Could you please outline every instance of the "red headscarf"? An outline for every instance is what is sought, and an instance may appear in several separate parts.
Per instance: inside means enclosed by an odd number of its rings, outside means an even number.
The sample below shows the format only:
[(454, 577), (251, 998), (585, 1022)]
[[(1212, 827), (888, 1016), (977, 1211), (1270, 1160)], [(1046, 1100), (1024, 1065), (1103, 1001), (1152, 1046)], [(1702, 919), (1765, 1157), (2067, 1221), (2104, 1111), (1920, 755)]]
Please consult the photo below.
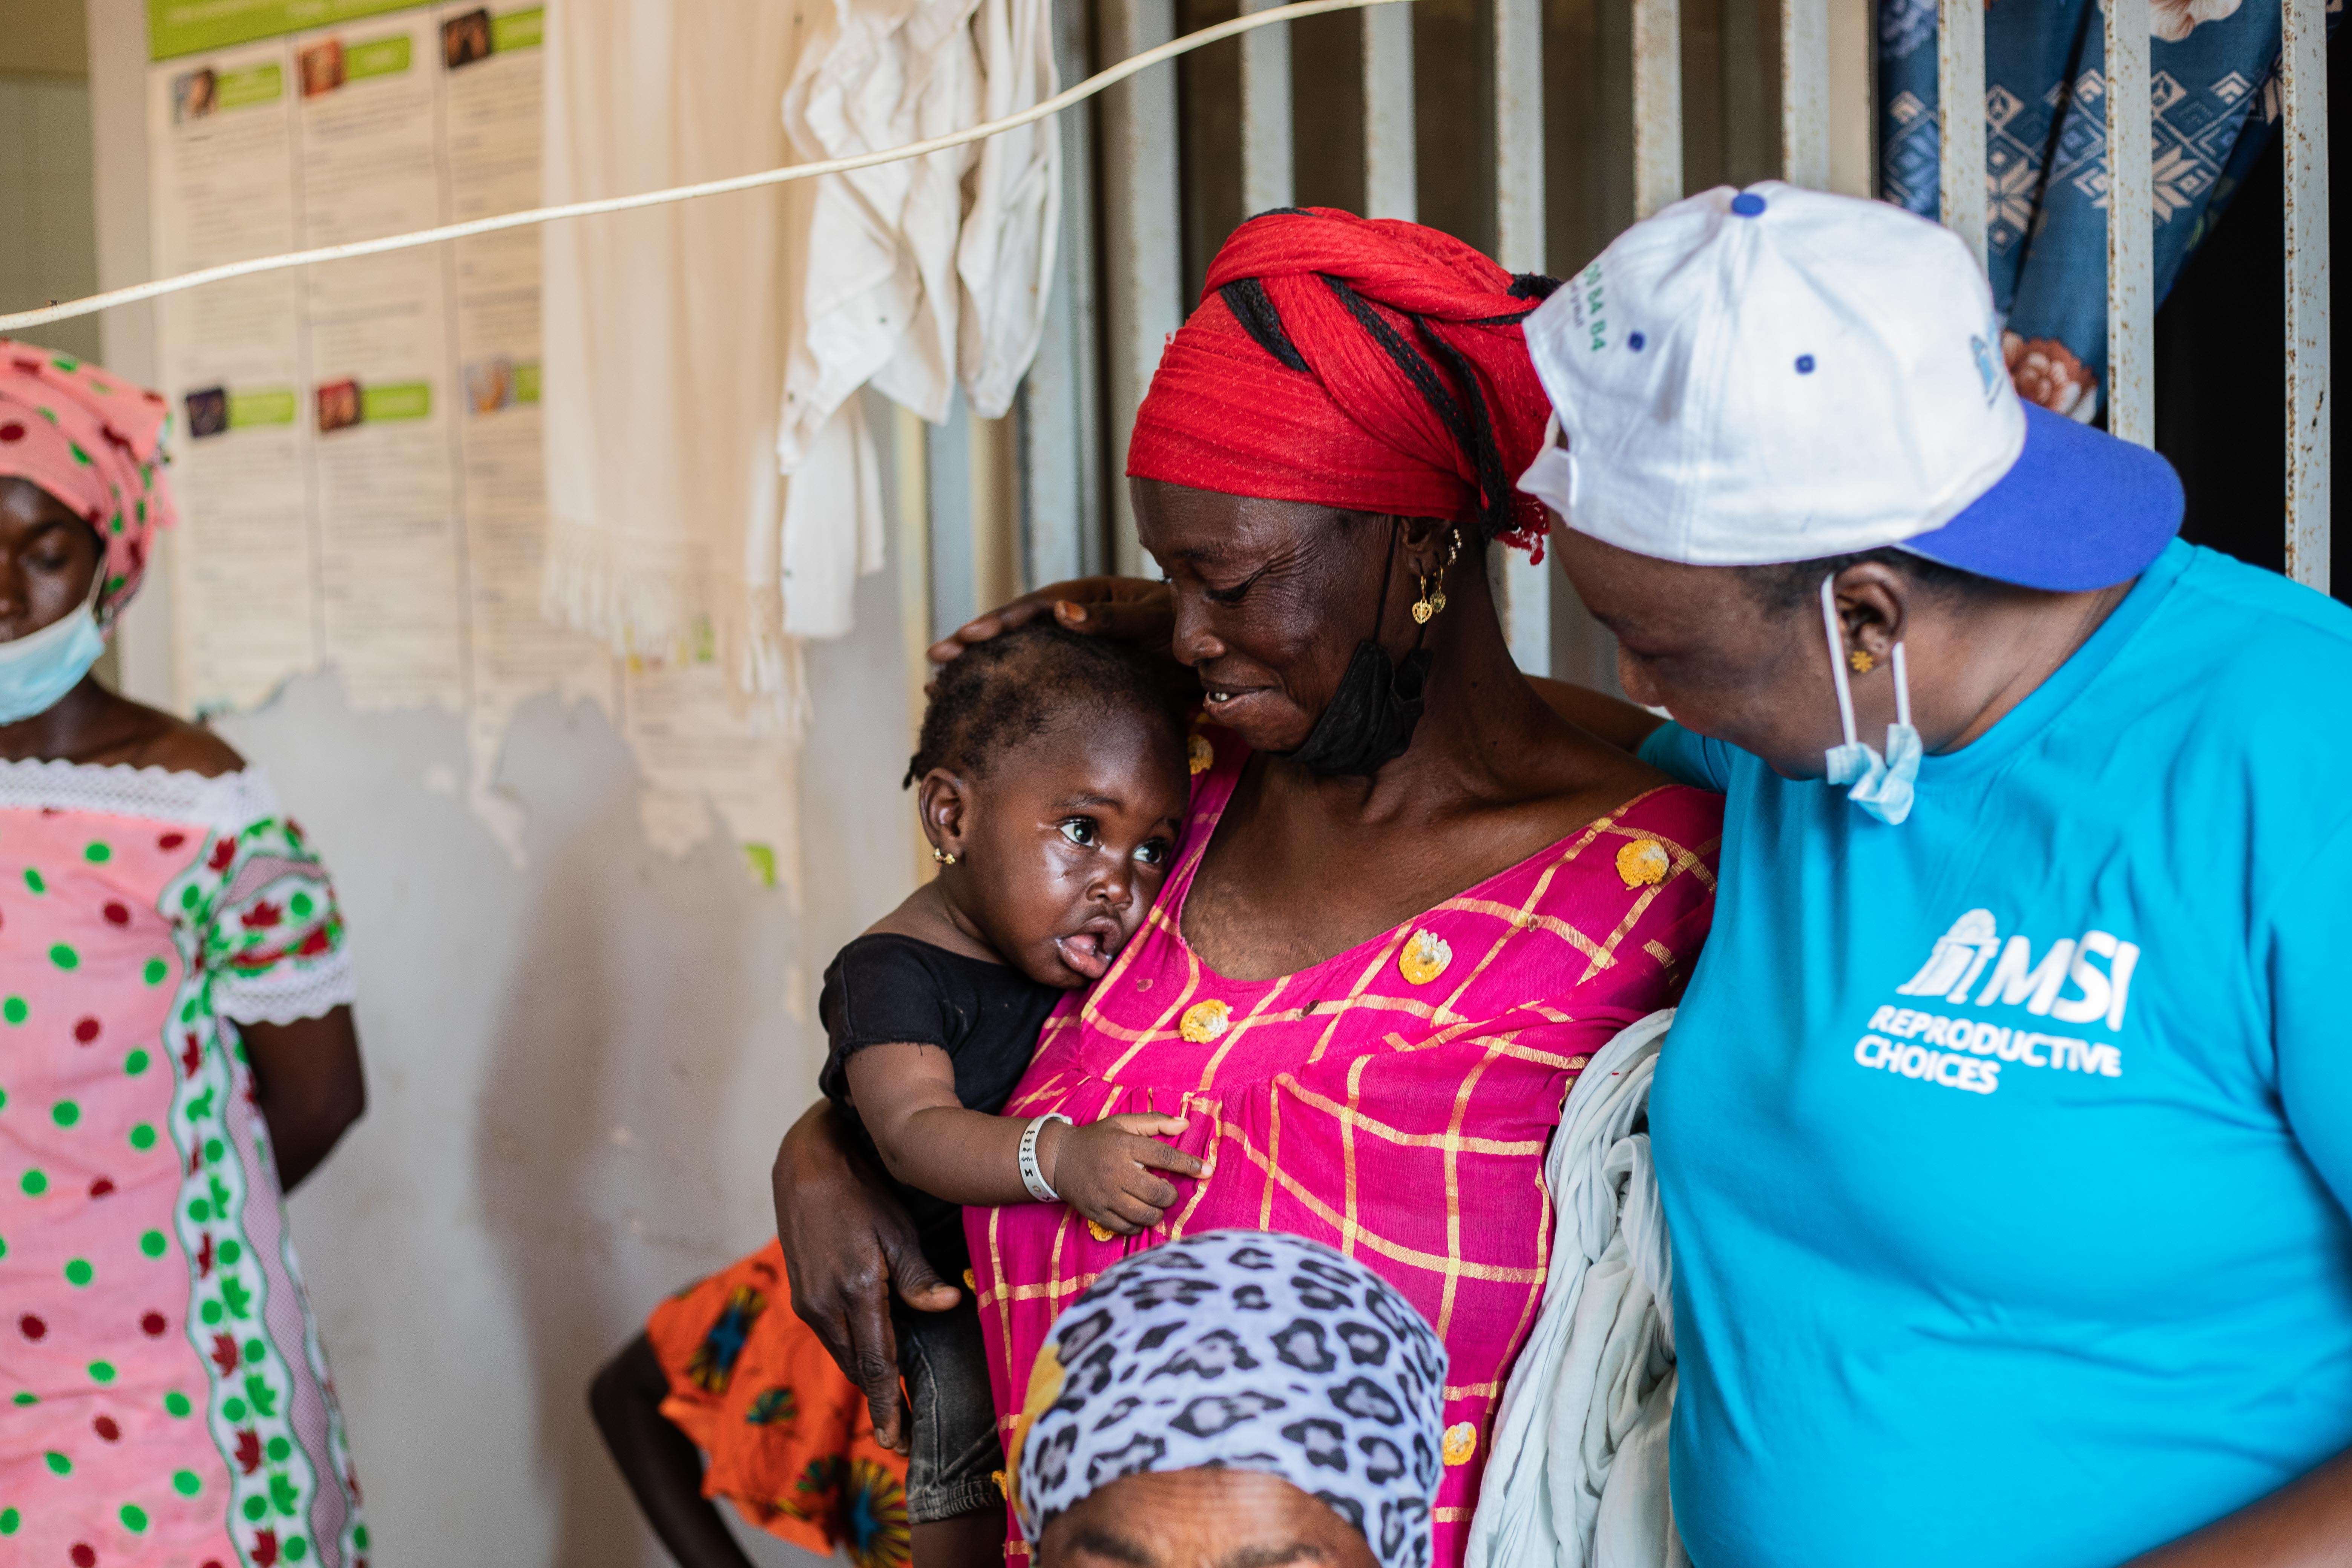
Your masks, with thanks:
[(1515, 277), (1464, 242), (1434, 229), (1397, 220), (1367, 220), (1333, 208), (1266, 212), (1237, 227), (1213, 261), (1200, 306), (1168, 343), (1135, 423), (1127, 473), (1223, 493), (1311, 502), (1351, 510), (1473, 521), (1540, 559), (1544, 527), (1540, 507), (1513, 484), (1538, 451), (1549, 406), (1525, 345), (1520, 322), (1555, 286), (1549, 279)]

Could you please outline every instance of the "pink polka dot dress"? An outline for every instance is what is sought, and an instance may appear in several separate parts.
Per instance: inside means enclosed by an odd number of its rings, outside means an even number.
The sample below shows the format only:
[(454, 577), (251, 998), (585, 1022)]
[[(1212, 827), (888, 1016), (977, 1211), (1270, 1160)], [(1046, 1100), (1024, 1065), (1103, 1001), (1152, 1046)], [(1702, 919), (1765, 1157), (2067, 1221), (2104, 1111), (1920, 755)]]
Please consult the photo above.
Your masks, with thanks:
[(352, 998), (342, 922), (323, 868), (256, 770), (222, 776), (53, 763), (0, 763), (0, 1563), (77, 1568), (358, 1568), (368, 1550), (334, 1395), (286, 1226), (282, 1196), (236, 1025), (315, 1017)]

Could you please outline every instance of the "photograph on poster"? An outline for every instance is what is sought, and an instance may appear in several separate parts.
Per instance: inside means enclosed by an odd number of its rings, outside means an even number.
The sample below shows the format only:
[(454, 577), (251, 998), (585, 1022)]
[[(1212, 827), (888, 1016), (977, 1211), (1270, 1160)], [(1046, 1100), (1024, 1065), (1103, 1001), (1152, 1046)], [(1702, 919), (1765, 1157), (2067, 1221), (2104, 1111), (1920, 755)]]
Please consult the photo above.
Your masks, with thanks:
[(516, 401), (514, 366), (510, 359), (501, 356), (468, 363), (464, 370), (469, 408), (475, 413), (483, 414), (511, 406)]
[(301, 50), (298, 57), (302, 95), (306, 99), (320, 96), (343, 85), (346, 79), (343, 49), (340, 38), (328, 38)]
[(217, 106), (216, 74), (210, 67), (178, 75), (171, 84), (174, 122), (184, 122), (209, 116)]
[(492, 53), (492, 33), (489, 12), (486, 9), (478, 9), (446, 19), (442, 26), (445, 62), (447, 68), (453, 70), (486, 58)]
[(356, 380), (343, 379), (320, 384), (317, 389), (318, 429), (323, 434), (362, 423), (362, 411), (360, 384)]
[(201, 438), (224, 433), (228, 427), (226, 391), (224, 387), (215, 387), (188, 391), (184, 398), (187, 422), (187, 433), (193, 438)]

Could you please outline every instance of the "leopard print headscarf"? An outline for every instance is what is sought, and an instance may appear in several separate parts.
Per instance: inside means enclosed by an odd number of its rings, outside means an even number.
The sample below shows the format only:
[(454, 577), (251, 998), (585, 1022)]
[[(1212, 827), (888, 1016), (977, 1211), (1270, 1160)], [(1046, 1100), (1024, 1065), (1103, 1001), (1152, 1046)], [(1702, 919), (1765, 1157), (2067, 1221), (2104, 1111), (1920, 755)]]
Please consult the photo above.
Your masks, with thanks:
[(1133, 1254), (1111, 1267), (1060, 1315), (1039, 1353), (1010, 1453), (1015, 1504), (1030, 1540), (1087, 1495), (1127, 1475), (1214, 1466), (1274, 1473), (1325, 1502), (1363, 1535), (1382, 1568), (1430, 1568), (1433, 1503), (1440, 1478), (1444, 1347), (1419, 1312), (1379, 1276), (1325, 1245), (1276, 1233), (1225, 1229)]

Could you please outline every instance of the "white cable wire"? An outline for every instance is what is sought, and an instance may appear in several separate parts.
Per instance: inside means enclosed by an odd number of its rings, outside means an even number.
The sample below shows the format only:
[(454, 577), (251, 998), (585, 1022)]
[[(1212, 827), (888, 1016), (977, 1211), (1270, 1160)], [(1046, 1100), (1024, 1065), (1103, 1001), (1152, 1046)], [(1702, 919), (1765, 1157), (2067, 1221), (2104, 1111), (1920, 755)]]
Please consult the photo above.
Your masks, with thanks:
[(975, 142), (1047, 118), (1164, 60), (1260, 26), (1335, 11), (1400, 3), (1407, 0), (1302, 0), (1204, 28), (1130, 58), (1024, 111), (956, 132), (880, 151), (635, 195), (526, 210), (394, 236), (224, 264), (46, 307), (0, 316), (0, 336), (239, 277), (408, 248), (552, 221), (631, 210), (842, 173), (922, 156)]

